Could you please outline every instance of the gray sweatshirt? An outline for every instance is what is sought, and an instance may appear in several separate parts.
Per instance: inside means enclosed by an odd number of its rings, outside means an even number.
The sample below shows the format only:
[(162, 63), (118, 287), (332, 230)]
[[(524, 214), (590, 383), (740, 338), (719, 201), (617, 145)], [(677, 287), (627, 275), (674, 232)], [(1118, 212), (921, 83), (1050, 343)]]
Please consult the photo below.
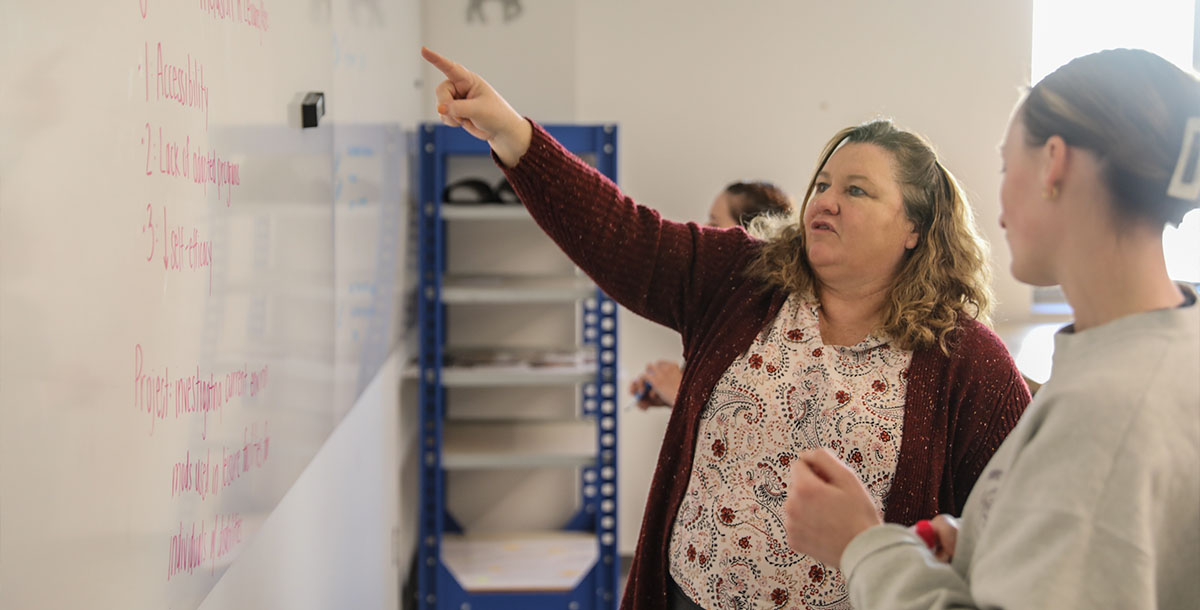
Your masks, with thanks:
[(1200, 307), (1194, 290), (1182, 286), (1188, 302), (1182, 307), (1130, 316), (1075, 334), (1069, 326), (1056, 335), (1052, 375), (983, 472), (965, 505), (952, 564), (939, 563), (916, 536), (898, 525), (880, 525), (858, 535), (844, 551), (841, 566), (848, 579), (852, 602), (858, 610), (903, 610), (920, 608), (1059, 609), (1200, 608)]

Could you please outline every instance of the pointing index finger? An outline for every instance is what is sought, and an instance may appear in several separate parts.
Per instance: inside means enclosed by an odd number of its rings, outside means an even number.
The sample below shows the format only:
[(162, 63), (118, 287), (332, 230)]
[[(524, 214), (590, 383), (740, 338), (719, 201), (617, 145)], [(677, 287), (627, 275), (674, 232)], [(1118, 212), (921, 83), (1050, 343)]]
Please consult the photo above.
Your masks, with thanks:
[(458, 81), (467, 79), (469, 75), (468, 71), (460, 65), (453, 61), (425, 47), (421, 48), (422, 57), (445, 75), (449, 79), (453, 81)]

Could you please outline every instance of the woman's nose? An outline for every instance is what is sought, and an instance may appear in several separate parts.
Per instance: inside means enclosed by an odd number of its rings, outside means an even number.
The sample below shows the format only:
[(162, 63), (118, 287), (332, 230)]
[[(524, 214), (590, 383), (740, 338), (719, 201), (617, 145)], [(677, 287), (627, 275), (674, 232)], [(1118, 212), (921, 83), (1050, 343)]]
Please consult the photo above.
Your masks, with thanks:
[(828, 192), (815, 195), (810, 201), (811, 214), (822, 213), (837, 215), (840, 211), (840, 205), (835, 196)]

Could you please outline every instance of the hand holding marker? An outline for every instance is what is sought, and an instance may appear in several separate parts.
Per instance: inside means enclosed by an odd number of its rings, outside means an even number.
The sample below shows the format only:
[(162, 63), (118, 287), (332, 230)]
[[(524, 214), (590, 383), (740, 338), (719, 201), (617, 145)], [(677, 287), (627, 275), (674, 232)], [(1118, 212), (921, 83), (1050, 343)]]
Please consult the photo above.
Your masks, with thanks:
[(925, 544), (938, 560), (948, 563), (952, 560), (955, 551), (958, 528), (958, 520), (951, 515), (941, 514), (931, 520), (920, 520), (910, 528)]
[(651, 396), (653, 389), (651, 385), (648, 381), (643, 381), (641, 389), (635, 394), (633, 399), (625, 405), (624, 410), (627, 411), (636, 407), (644, 400)]
[(672, 408), (677, 397), (682, 377), (682, 368), (674, 362), (665, 360), (659, 360), (648, 364), (642, 374), (635, 378), (629, 386), (630, 393), (637, 396), (637, 406), (644, 409), (652, 407), (662, 406)]

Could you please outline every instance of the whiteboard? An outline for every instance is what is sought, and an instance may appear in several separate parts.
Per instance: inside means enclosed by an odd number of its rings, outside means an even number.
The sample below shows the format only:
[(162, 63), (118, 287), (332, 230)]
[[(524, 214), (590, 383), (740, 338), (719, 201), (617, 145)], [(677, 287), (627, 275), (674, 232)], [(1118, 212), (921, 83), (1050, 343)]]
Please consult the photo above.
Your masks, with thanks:
[(399, 125), (334, 123), (301, 129), (298, 102), (307, 91), (324, 91), (332, 109), (335, 63), (347, 61), (334, 46), (329, 1), (213, 0), (124, 0), (106, 3), (53, 0), (0, 3), (0, 368), (0, 608), (195, 608), (232, 563), (326, 439), (398, 340), (399, 257), (403, 250), (406, 139)]

